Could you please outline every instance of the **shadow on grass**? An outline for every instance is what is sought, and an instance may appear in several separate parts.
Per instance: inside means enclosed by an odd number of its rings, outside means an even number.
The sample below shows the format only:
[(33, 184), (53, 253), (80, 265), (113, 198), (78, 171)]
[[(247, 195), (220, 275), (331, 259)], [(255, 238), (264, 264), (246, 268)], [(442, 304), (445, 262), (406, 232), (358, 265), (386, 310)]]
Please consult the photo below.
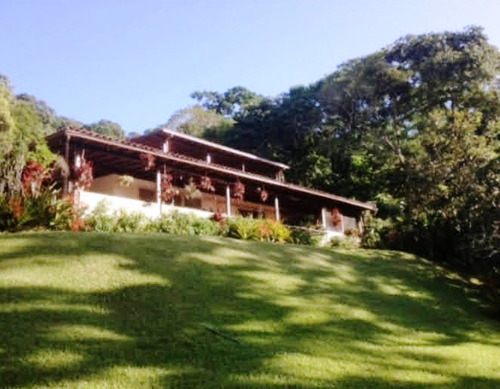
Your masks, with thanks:
[(425, 262), (402, 254), (364, 251), (350, 253), (237, 241), (220, 238), (195, 238), (158, 235), (54, 234), (44, 233), (0, 236), (0, 387), (52, 386), (71, 387), (85, 382), (103, 388), (112, 380), (117, 387), (238, 387), (253, 388), (276, 387), (476, 387), (493, 388), (500, 384), (498, 376), (461, 370), (460, 354), (466, 344), (479, 345), (487, 350), (500, 346), (495, 325), (482, 322), (474, 307), (457, 287), (458, 280), (447, 278)]

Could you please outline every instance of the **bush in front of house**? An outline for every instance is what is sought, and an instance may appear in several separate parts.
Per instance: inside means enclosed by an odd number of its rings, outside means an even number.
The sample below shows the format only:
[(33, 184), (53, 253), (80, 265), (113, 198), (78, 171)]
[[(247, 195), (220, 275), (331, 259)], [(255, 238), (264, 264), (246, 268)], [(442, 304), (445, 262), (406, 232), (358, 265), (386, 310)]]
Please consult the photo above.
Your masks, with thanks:
[(247, 240), (258, 240), (258, 234), (256, 222), (256, 219), (251, 218), (247, 218), (238, 216), (227, 220), (224, 233), (226, 236), (238, 239)]
[[(109, 201), (105, 200), (98, 203), (91, 212), (84, 213), (85, 210), (75, 204), (74, 197), (70, 196), (60, 198), (58, 190), (48, 187), (38, 192), (37, 196), (25, 197), (13, 197), (9, 202), (4, 198), (0, 198), (0, 231), (16, 231), (38, 229), (46, 229), (72, 231), (116, 232), (137, 233), (155, 232), (179, 235), (204, 235), (215, 236), (220, 235), (238, 239), (271, 242), (311, 245), (318, 245), (321, 235), (313, 236), (308, 230), (291, 228), (278, 221), (266, 219), (257, 219), (240, 216), (228, 219), (217, 217), (210, 219), (199, 217), (193, 214), (175, 211), (167, 213), (156, 219), (152, 220), (140, 212), (129, 212), (125, 210), (111, 211)], [(359, 246), (352, 242), (360, 240), (352, 237), (348, 237), (331, 242), (332, 247), (353, 248)]]
[(289, 228), (280, 222), (266, 219), (256, 219), (238, 216), (227, 220), (225, 231), (225, 235), (234, 238), (246, 240), (250, 240), (285, 243), (291, 241), (291, 232)]
[(221, 235), (221, 228), (220, 224), (212, 220), (195, 216), (196, 215), (183, 213), (177, 211), (173, 211), (163, 215), (158, 219), (151, 221), (147, 229), (149, 231), (167, 233), (181, 235)]
[(290, 242), (295, 244), (306, 245), (319, 246), (322, 239), (322, 235), (318, 233), (313, 235), (309, 230), (298, 227), (291, 227)]
[(7, 231), (14, 232), (28, 230), (58, 230), (79, 231), (84, 228), (84, 221), (82, 217), (82, 213), (75, 205), (70, 197), (60, 197), (60, 191), (50, 187), (41, 189), (35, 196), (21, 193), (11, 195), (10, 199), (0, 195), (0, 231)]
[(343, 237), (336, 237), (332, 238), (329, 242), (329, 246), (333, 248), (347, 249), (349, 249), (347, 250), (360, 248), (361, 244), (360, 239), (352, 236), (347, 236)]
[(111, 212), (109, 208), (110, 203), (105, 200), (98, 203), (96, 207), (90, 212), (86, 218), (86, 223), (87, 231), (108, 232), (157, 232), (181, 235), (219, 235), (221, 229), (218, 223), (208, 219), (198, 217), (194, 215), (182, 213), (175, 211), (167, 213), (156, 219), (152, 220), (140, 212), (128, 212), (121, 210)]
[(145, 215), (139, 212), (126, 212), (125, 210), (121, 210), (113, 212), (110, 211), (110, 204), (108, 200), (104, 200), (99, 202), (93, 210), (85, 216), (85, 231), (108, 232), (143, 232), (148, 230), (151, 222)]

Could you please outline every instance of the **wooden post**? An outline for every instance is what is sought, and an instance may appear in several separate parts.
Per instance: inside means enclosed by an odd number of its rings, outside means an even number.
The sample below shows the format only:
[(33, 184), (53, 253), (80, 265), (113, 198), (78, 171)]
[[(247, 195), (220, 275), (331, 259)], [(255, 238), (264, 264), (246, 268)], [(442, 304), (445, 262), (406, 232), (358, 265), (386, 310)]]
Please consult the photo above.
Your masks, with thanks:
[(229, 218), (231, 215), (231, 196), (230, 187), (228, 184), (226, 187), (226, 209), (227, 209), (226, 213)]
[(327, 228), (326, 215), (326, 209), (324, 207), (321, 209), (322, 225), (325, 230)]
[(69, 177), (71, 170), (71, 164), (69, 159), (70, 149), (70, 137), (66, 132), (65, 137), (65, 143), (64, 158), (66, 163), (68, 167), (68, 172), (66, 173), (68, 174), (63, 177), (63, 195), (67, 195), (69, 192)]
[(277, 196), (275, 198), (275, 213), (276, 221), (280, 221), (280, 217), (279, 200)]
[(157, 169), (156, 180), (156, 195), (158, 207), (158, 216), (160, 217), (162, 213), (162, 209), (161, 192), (161, 173), (160, 169)]
[(164, 141), (163, 146), (163, 151), (164, 153), (168, 153), (169, 151), (169, 141), (168, 139)]
[(361, 213), (358, 218), (357, 220), (357, 224), (358, 230), (360, 233), (361, 234), (363, 234), (364, 226), (364, 222), (363, 213)]

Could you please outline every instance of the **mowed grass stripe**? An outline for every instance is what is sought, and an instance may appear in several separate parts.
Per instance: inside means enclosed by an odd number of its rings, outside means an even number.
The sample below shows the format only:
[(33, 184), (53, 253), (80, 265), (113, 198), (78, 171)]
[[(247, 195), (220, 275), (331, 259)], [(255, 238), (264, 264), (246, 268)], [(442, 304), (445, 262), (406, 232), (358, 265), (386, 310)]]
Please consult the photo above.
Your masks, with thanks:
[(402, 253), (364, 250), (346, 251), (242, 241), (216, 237), (186, 237), (156, 234), (145, 235), (82, 233), (27, 233), (0, 235), (0, 387), (25, 388), (196, 388), (270, 388), (275, 387), (404, 388), (495, 388), (500, 386), (500, 338), (498, 325), (482, 316), (477, 306), (465, 292), (462, 281), (422, 259)]

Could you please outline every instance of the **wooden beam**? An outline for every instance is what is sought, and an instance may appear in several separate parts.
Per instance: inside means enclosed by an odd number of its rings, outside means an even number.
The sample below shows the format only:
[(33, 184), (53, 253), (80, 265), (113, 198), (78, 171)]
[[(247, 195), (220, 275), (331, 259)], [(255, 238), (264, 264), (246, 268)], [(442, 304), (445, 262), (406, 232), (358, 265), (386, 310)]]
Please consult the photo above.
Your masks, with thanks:
[(63, 195), (67, 195), (69, 192), (69, 177), (71, 170), (71, 164), (69, 160), (70, 150), (70, 135), (66, 133), (65, 135), (64, 156), (65, 161), (69, 169), (68, 170), (68, 174), (64, 176), (63, 181)]

